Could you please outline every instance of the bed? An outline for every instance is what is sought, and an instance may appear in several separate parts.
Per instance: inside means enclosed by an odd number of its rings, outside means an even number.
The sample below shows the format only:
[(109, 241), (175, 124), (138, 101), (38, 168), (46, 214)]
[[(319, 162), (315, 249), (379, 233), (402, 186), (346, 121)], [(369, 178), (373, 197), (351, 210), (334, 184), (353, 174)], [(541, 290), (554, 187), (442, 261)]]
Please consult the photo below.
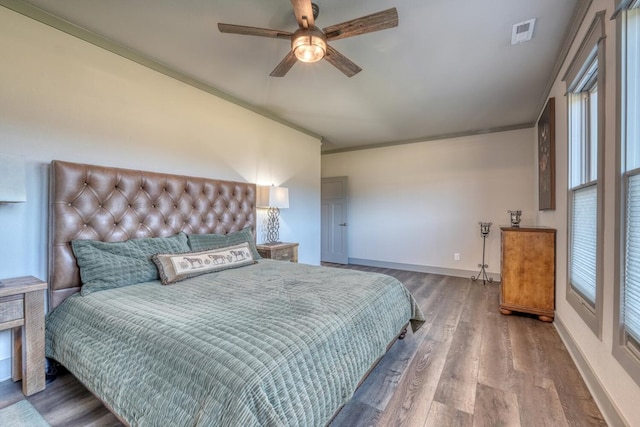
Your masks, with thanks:
[[(50, 225), (50, 310), (46, 320), (46, 355), (66, 367), (127, 426), (323, 426), (350, 399), (358, 385), (409, 323), (415, 331), (424, 321), (422, 313), (407, 289), (395, 279), (385, 275), (268, 260), (254, 256), (256, 216), (254, 184), (171, 175), (54, 161), (51, 166)], [(122, 254), (143, 254), (144, 265), (135, 264), (136, 277), (127, 277), (129, 257), (121, 263)], [(150, 271), (149, 253), (157, 270)]]

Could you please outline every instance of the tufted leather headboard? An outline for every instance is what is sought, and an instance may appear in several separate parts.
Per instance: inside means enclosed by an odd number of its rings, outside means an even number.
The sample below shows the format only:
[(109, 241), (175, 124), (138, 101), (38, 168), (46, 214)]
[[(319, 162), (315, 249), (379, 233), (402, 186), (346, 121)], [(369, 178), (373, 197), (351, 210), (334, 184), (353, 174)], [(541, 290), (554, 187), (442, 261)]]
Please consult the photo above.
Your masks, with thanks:
[(90, 239), (111, 242), (122, 241), (134, 238), (170, 236), (182, 231), (188, 234), (225, 234), (251, 226), (255, 236), (256, 217), (255, 210), (256, 188), (254, 184), (164, 174), (57, 161), (53, 161), (51, 167), (50, 193), (49, 270), (50, 309), (55, 308), (69, 296), (79, 291), (81, 285), (79, 272), (70, 242), (75, 239)]

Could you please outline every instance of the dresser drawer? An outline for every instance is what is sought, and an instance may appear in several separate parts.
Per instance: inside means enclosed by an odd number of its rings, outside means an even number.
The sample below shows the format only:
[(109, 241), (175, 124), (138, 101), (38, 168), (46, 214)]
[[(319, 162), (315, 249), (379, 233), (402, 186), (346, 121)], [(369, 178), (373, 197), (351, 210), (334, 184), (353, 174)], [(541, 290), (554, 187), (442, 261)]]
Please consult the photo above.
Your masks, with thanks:
[(13, 297), (9, 297), (0, 299), (0, 327), (2, 323), (7, 322), (23, 319), (24, 315), (24, 301), (21, 295), (19, 298)]
[(276, 249), (274, 250), (272, 254), (272, 259), (277, 260), (290, 261), (294, 259), (294, 248), (288, 247), (290, 248)]

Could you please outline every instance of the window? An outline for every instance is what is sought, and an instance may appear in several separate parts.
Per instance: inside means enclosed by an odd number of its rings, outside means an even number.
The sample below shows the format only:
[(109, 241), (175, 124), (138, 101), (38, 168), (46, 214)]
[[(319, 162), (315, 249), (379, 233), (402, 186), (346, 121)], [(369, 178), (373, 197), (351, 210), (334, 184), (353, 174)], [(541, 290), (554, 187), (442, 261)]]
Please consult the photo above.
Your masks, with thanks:
[(618, 18), (620, 41), (619, 57), (620, 62), (619, 88), (618, 131), (621, 149), (621, 158), (622, 192), (621, 241), (623, 261), (621, 266), (622, 272), (616, 291), (616, 311), (619, 322), (616, 326), (615, 336), (619, 337), (618, 343), (614, 342), (614, 355), (640, 385), (640, 1), (636, 1), (622, 10)]
[(569, 214), (568, 245), (568, 276), (567, 299), (599, 338), (601, 334), (602, 292), (602, 248), (603, 213), (602, 156), (603, 142), (604, 98), (602, 94), (604, 70), (604, 12), (599, 12), (596, 16), (586, 36), (570, 66), (564, 78), (567, 84), (569, 156), (568, 197)]
[(597, 61), (594, 59), (574, 93), (569, 94), (570, 128), (570, 185), (572, 213), (571, 220), (570, 259), (570, 282), (572, 286), (591, 307), (595, 308), (596, 299), (597, 229), (597, 159), (598, 136), (597, 105)]

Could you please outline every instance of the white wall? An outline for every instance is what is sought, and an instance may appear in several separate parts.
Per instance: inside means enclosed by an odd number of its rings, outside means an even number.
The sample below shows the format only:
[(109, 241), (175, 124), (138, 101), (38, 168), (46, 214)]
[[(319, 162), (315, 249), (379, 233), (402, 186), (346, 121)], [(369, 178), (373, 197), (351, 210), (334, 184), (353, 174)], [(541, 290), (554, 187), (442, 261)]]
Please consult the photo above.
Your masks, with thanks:
[[(320, 143), (316, 139), (177, 81), (4, 8), (0, 8), (0, 153), (24, 157), (27, 164), (27, 204), (0, 205), (0, 278), (29, 275), (47, 280), (47, 217), (48, 163), (54, 159), (172, 173), (287, 186), (290, 191), (290, 208), (281, 212), (281, 240), (300, 242), (300, 262), (318, 264), (320, 256)], [(0, 336), (0, 380), (8, 377), (10, 372), (10, 342), (5, 330)]]
[[(624, 370), (612, 355), (614, 317), (613, 312), (614, 296), (613, 292), (614, 272), (617, 267), (614, 262), (615, 204), (616, 154), (615, 150), (616, 144), (616, 90), (615, 86), (618, 72), (616, 66), (616, 22), (608, 19), (613, 13), (613, 0), (594, 0), (549, 96), (556, 98), (556, 211), (539, 211), (538, 220), (540, 224), (557, 228), (556, 319), (564, 325), (602, 387), (613, 401), (620, 415), (632, 426), (640, 425), (640, 388)], [(567, 183), (568, 145), (566, 86), (561, 80), (594, 18), (596, 13), (605, 9), (606, 36), (605, 47), (606, 56), (605, 69), (606, 82), (605, 89), (606, 102), (605, 123), (605, 171), (603, 179), (605, 195), (604, 206), (604, 281), (602, 338), (600, 339), (588, 328), (566, 299), (567, 283)], [(538, 145), (534, 137), (533, 146)]]
[[(531, 145), (534, 129), (519, 130), (333, 154), (322, 155), (322, 177), (347, 176), (349, 180), (348, 255), (353, 262), (394, 266), (421, 271), (429, 271), (466, 276), (478, 273), (477, 265), (482, 261), (482, 240), (478, 221), (494, 222), (487, 240), (486, 262), (489, 271), (497, 275), (500, 270), (500, 225), (509, 225), (509, 210), (523, 210), (522, 225), (530, 224), (536, 219), (531, 196), (534, 173), (534, 150)], [(461, 261), (454, 261), (455, 252), (461, 254)]]

